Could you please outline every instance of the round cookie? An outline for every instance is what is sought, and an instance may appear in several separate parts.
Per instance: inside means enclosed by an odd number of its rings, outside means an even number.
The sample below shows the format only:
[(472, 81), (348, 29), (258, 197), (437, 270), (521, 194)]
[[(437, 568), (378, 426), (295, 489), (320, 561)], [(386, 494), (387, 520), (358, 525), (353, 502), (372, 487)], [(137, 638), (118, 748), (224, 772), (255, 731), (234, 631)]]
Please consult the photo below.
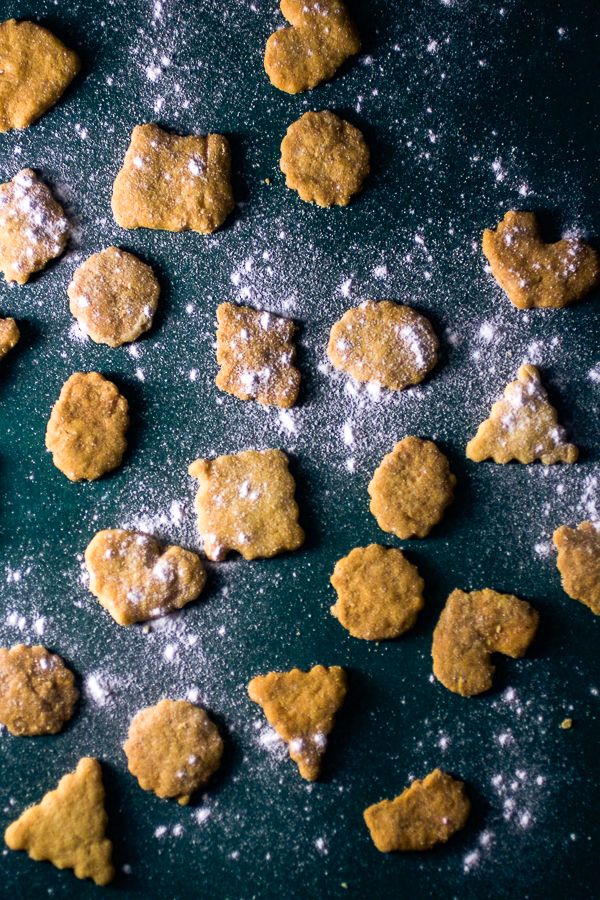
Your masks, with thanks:
[(59, 468), (71, 481), (94, 480), (120, 465), (127, 443), (124, 435), (129, 425), (128, 404), (115, 385), (96, 372), (73, 374), (63, 386), (58, 400), (53, 407), (46, 433), (46, 446), (53, 454), (54, 465)]
[(370, 509), (382, 530), (393, 533), (401, 539), (426, 536), (434, 525), (442, 519), (445, 509), (453, 501), (456, 479), (450, 470), (447, 458), (433, 442), (410, 436), (396, 444), (393, 451), (386, 455), (376, 470), (368, 488), (371, 499)]
[(59, 656), (52, 654), (42, 646), (17, 645), (11, 649), (0, 649), (0, 722), (15, 736), (31, 736), (57, 733), (72, 716), (79, 693), (74, 683), (74, 676)]
[(115, 347), (135, 340), (151, 327), (160, 292), (160, 286), (150, 267), (131, 254), (110, 246), (105, 250), (90, 257), (74, 272), (68, 291), (71, 312), (77, 319), (82, 330), (96, 342)]
[(286, 185), (298, 192), (302, 200), (316, 203), (322, 207), (330, 207), (334, 205), (347, 206), (352, 196), (361, 190), (363, 182), (370, 170), (369, 160), (370, 152), (361, 132), (348, 122), (326, 110), (319, 112), (307, 112), (298, 120), (290, 125), (281, 145), (280, 168), (286, 176)]
[(397, 637), (414, 626), (418, 612), (424, 607), (423, 592), (424, 583), (415, 566), (408, 562), (400, 550), (373, 544), (365, 548), (361, 547), (353, 549), (349, 555), (338, 561), (330, 580), (338, 595), (338, 600), (330, 611), (354, 637), (369, 640), (383, 640)]
[(138, 712), (131, 723), (127, 740), (123, 747), (128, 759), (128, 769), (137, 779), (144, 790), (152, 791), (162, 798), (177, 798), (180, 804), (187, 804), (192, 794), (204, 785), (219, 767), (223, 751), (223, 743), (217, 729), (204, 710), (186, 701), (174, 701), (166, 699), (153, 706)]
[(327, 353), (334, 366), (348, 373), (360, 382), (369, 382), (394, 390), (401, 390), (421, 382), (436, 365), (439, 342), (429, 321), (410, 307), (400, 305), (390, 301), (364, 301), (359, 307), (348, 310), (331, 329)]

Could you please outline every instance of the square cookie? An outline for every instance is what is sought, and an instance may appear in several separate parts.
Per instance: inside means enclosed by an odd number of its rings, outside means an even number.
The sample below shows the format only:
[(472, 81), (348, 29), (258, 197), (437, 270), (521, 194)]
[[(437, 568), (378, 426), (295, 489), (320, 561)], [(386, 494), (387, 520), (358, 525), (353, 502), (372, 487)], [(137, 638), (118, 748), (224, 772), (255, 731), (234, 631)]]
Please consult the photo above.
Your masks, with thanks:
[(234, 455), (221, 456), (213, 460), (199, 459), (189, 466), (189, 474), (200, 482), (195, 502), (199, 528), (207, 558), (216, 561), (223, 560), (231, 550), (236, 550), (247, 560), (272, 557), (282, 552), (295, 550), (303, 544), (305, 535), (298, 523), (298, 507), (294, 498), (295, 482), (288, 470), (288, 458), (281, 450), (269, 449), (261, 451), (250, 450)]
[(163, 131), (157, 124), (135, 126), (122, 168), (114, 183), (112, 201), (113, 213), (118, 225), (132, 230), (140, 227), (178, 232), (191, 230), (206, 234), (214, 232), (235, 208), (230, 180), (231, 158), (229, 143), (224, 136), (216, 134), (205, 136), (177, 136)]
[(217, 310), (217, 360), (221, 368), (215, 381), (219, 388), (243, 400), (255, 399), (262, 404), (290, 408), (298, 397), (300, 373), (292, 364), (295, 357), (295, 348), (292, 342), (295, 326), (290, 320), (246, 307), (239, 307), (229, 303), (222, 303)]

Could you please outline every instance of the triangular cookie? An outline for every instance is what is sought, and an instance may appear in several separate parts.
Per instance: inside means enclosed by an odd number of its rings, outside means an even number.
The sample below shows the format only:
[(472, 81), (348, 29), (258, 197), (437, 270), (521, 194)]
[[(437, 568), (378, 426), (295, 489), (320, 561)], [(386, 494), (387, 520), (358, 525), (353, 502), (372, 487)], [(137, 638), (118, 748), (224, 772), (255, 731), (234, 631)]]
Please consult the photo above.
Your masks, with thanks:
[(16, 850), (25, 849), (33, 860), (48, 860), (60, 869), (72, 868), (78, 878), (92, 878), (98, 885), (104, 885), (111, 881), (115, 873), (111, 862), (112, 844), (103, 834), (108, 820), (104, 807), (105, 796), (99, 762), (92, 758), (82, 758), (75, 772), (65, 775), (60, 781), (57, 788), (45, 795), (40, 804), (29, 808), (5, 831), (5, 841), (10, 848)]
[(335, 714), (343, 702), (347, 691), (345, 671), (337, 666), (328, 668), (318, 665), (307, 673), (297, 669), (284, 673), (272, 672), (265, 676), (258, 676), (249, 683), (248, 690), (250, 698), (261, 705), (270, 724), (289, 746), (291, 758), (297, 762), (301, 776), (307, 780), (312, 781), (319, 777), (321, 759), (327, 747), (327, 736), (335, 724)]
[(522, 365), (517, 374), (518, 380), (509, 384), (506, 388), (502, 399), (493, 404), (490, 417), (480, 425), (476, 435), (467, 445), (466, 456), (477, 463), (491, 457), (495, 462), (503, 464), (514, 459), (526, 464), (538, 459), (547, 465), (559, 462), (574, 463), (578, 456), (578, 450), (573, 444), (567, 443), (565, 429), (557, 423), (557, 411), (548, 401), (546, 392), (541, 383), (539, 371), (533, 365)]

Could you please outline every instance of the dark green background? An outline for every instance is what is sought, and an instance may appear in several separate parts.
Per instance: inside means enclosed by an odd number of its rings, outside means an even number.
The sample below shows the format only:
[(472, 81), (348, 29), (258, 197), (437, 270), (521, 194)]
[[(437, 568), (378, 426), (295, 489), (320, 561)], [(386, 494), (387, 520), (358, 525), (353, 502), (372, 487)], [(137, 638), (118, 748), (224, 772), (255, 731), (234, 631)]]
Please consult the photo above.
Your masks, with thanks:
[[(592, 898), (598, 896), (599, 696), (598, 623), (589, 609), (565, 596), (548, 542), (555, 527), (597, 517), (600, 384), (588, 375), (600, 361), (598, 292), (568, 311), (523, 313), (512, 306), (485, 270), (479, 238), (512, 207), (539, 211), (548, 240), (572, 233), (599, 236), (599, 7), (595, 1), (481, 0), (349, 3), (363, 38), (363, 52), (331, 83), (294, 98), (271, 87), (261, 66), (265, 40), (283, 21), (273, 0), (166, 0), (161, 10), (150, 1), (16, 2), (0, 2), (2, 17), (38, 18), (81, 55), (82, 71), (60, 104), (30, 129), (0, 136), (0, 176), (5, 182), (24, 166), (35, 168), (60, 196), (77, 231), (67, 253), (24, 287), (0, 284), (0, 314), (17, 318), (23, 339), (0, 368), (0, 645), (42, 642), (66, 658), (80, 679), (83, 698), (73, 723), (60, 736), (21, 740), (1, 731), (1, 827), (39, 799), (86, 754), (102, 760), (117, 876), (109, 891), (125, 897), (314, 898)], [(197, 547), (188, 465), (196, 456), (278, 446), (290, 453), (307, 541), (301, 552), (268, 561), (211, 563), (208, 587), (199, 602), (145, 634), (141, 627), (118, 628), (81, 580), (81, 555), (96, 530), (129, 525), (192, 548)], [(328, 611), (335, 597), (328, 581), (335, 562), (356, 545), (401, 543), (380, 531), (369, 511), (366, 487), (381, 458), (407, 433), (436, 439), (459, 477), (455, 503), (429, 538), (401, 545), (426, 580), (426, 606), (415, 628), (397, 641), (377, 646), (350, 638)], [(110, 192), (135, 124), (151, 121), (183, 133), (227, 133), (233, 149), (236, 212), (213, 237), (119, 230), (110, 213)], [(494, 690), (468, 701), (431, 682), (430, 634), (450, 590), (487, 587), (518, 593), (542, 614), (539, 635), (525, 660), (499, 658)], [(366, 298), (406, 301), (429, 316), (441, 340), (440, 362), (425, 385), (396, 396), (346, 392), (347, 378), (324, 365), (328, 330), (343, 311)], [(224, 765), (196, 806), (185, 808), (143, 792), (128, 771), (121, 747), (134, 712), (165, 697), (184, 698), (192, 688), (216, 717), (226, 738)], [(286, 314), (298, 322), (302, 393), (289, 430), (277, 412), (217, 392), (215, 349), (215, 307), (227, 299)], [(263, 746), (264, 717), (245, 692), (254, 674), (318, 663), (344, 665), (351, 687), (316, 785), (301, 782), (295, 763)], [(88, 255), (114, 243), (152, 264), (163, 290), (154, 328), (131, 353), (75, 339), (65, 291), (74, 270)], [(64, 380), (79, 370), (101, 372), (115, 380), (131, 405), (130, 446), (121, 469), (94, 484), (70, 484), (44, 450), (45, 425)], [(372, 149), (372, 173), (361, 196), (347, 209), (313, 209), (285, 187), (278, 165), (280, 141), (288, 125), (309, 108), (337, 110), (362, 129)], [(463, 456), (466, 443), (523, 361), (536, 363), (581, 458), (573, 467), (471, 464)], [(467, 782), (474, 809), (467, 828), (446, 846), (421, 855), (381, 855), (373, 846), (361, 816), (365, 806), (400, 792), (438, 765)], [(101, 888), (6, 849), (0, 859), (3, 897), (97, 897)], [(90, 675), (101, 679), (107, 693), (101, 706), (90, 691)], [(344, 446), (344, 423), (352, 422), (355, 443)], [(163, 70), (154, 83), (145, 73), (153, 64)], [(570, 732), (559, 727), (566, 715), (575, 721)]]

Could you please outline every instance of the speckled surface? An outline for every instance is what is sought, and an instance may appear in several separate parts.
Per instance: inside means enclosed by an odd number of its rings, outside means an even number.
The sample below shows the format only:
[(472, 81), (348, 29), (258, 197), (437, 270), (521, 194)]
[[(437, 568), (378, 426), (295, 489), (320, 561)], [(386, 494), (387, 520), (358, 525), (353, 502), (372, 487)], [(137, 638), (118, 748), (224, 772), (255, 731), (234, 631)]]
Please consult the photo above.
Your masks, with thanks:
[[(23, 340), (0, 365), (0, 645), (41, 642), (65, 658), (78, 675), (83, 697), (74, 721), (60, 736), (25, 740), (0, 731), (0, 824), (3, 828), (89, 754), (102, 760), (117, 874), (113, 889), (122, 897), (219, 898), (394, 898), (594, 898), (600, 878), (597, 829), (600, 678), (597, 618), (563, 593), (549, 542), (553, 528), (600, 516), (600, 372), (598, 292), (567, 311), (516, 310), (486, 272), (479, 237), (512, 207), (539, 211), (547, 238), (600, 235), (598, 82), (600, 13), (594, 4), (516, 0), (432, 0), (428, 4), (348, 3), (365, 41), (362, 55), (309, 95), (288, 96), (271, 87), (261, 66), (265, 40), (284, 21), (272, 0), (4, 2), (1, 16), (37, 17), (82, 56), (82, 71), (59, 105), (30, 129), (0, 138), (1, 181), (25, 166), (33, 167), (61, 197), (76, 232), (66, 254), (23, 287), (0, 283), (0, 314), (17, 318)], [(97, 530), (128, 525), (198, 550), (188, 465), (195, 457), (276, 446), (289, 452), (307, 541), (301, 552), (268, 561), (213, 563), (201, 600), (150, 630), (120, 628), (87, 591), (81, 554)], [(181, 133), (224, 132), (232, 144), (236, 211), (214, 236), (121, 230), (111, 217), (110, 194), (134, 125), (152, 120)], [(431, 682), (431, 633), (448, 594), (455, 588), (512, 591), (541, 612), (540, 634), (524, 660), (499, 659), (493, 691), (468, 701)], [(441, 341), (440, 362), (422, 386), (396, 395), (359, 390), (327, 364), (325, 349), (332, 322), (363, 299), (391, 299), (413, 305), (430, 319)], [(121, 747), (135, 712), (165, 697), (198, 699), (214, 716), (227, 743), (223, 766), (206, 793), (187, 809), (143, 792), (128, 771)], [(287, 415), (221, 394), (215, 386), (215, 310), (226, 299), (289, 316), (299, 325), (300, 400)], [(131, 403), (130, 446), (121, 469), (94, 484), (71, 484), (54, 466), (43, 445), (46, 422), (64, 381), (74, 372), (93, 370), (112, 378)], [(270, 736), (260, 709), (247, 698), (246, 683), (258, 673), (317, 664), (345, 666), (350, 692), (326, 754), (322, 780), (309, 786)], [(336, 597), (328, 579), (338, 558), (373, 541), (402, 548), (424, 577), (426, 605), (415, 628), (397, 641), (377, 646), (351, 638), (328, 611)], [(74, 269), (88, 256), (114, 243), (151, 264), (163, 288), (154, 328), (135, 345), (114, 350), (82, 339), (69, 312), (66, 290)], [(361, 196), (346, 209), (324, 210), (306, 205), (286, 186), (278, 165), (281, 136), (306, 109), (330, 108), (361, 128), (372, 150), (372, 173)], [(572, 467), (467, 462), (463, 449), (522, 362), (535, 363), (581, 459)], [(409, 433), (438, 441), (458, 479), (456, 501), (425, 540), (400, 542), (380, 531), (368, 508), (367, 484), (384, 454)], [(437, 765), (466, 782), (475, 808), (467, 828), (444, 847), (422, 855), (383, 856), (372, 845), (361, 816), (364, 807), (398, 793)], [(91, 897), (101, 889), (6, 849), (0, 863), (6, 897)]]

